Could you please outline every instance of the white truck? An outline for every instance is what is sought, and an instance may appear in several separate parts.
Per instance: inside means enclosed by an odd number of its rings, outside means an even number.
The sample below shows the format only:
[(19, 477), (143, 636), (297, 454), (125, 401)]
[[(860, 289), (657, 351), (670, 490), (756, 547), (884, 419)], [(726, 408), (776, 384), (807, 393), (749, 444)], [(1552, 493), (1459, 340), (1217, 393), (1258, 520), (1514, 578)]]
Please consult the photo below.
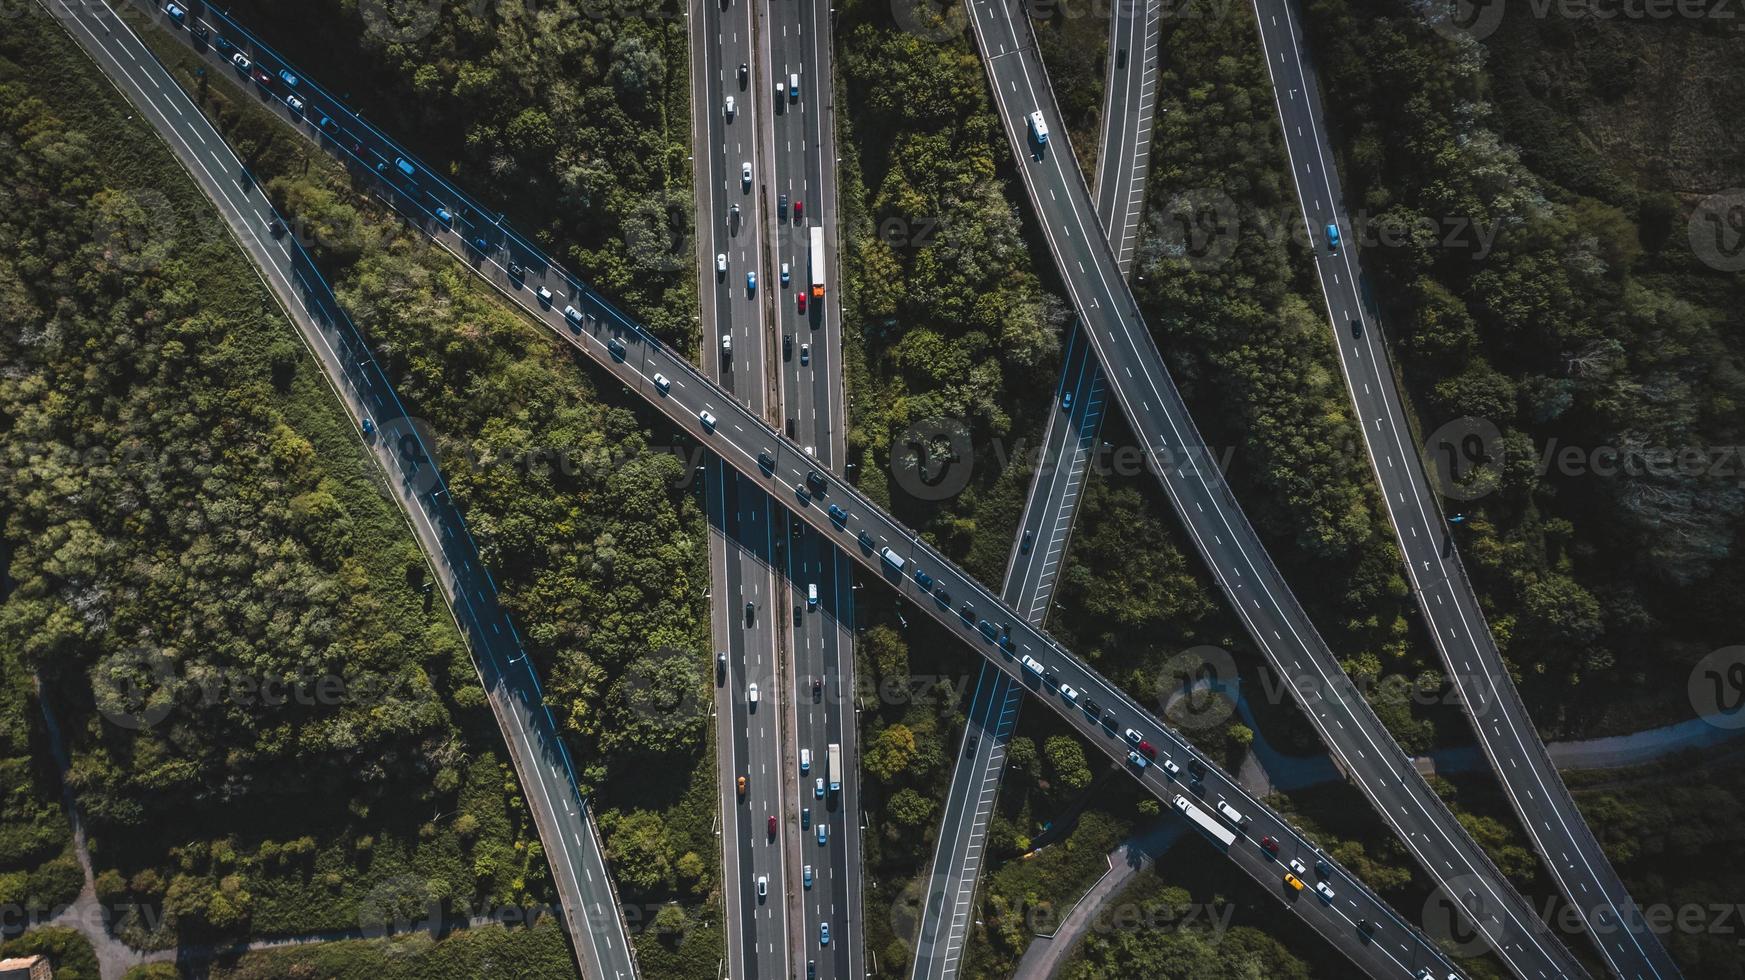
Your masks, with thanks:
[(841, 792), (841, 747), (839, 743), (830, 743), (827, 748), (827, 765), (828, 787), (831, 793)]
[(1174, 806), (1209, 836), (1227, 848), (1234, 844), (1236, 837), (1235, 833), (1181, 795), (1176, 795), (1173, 800)]

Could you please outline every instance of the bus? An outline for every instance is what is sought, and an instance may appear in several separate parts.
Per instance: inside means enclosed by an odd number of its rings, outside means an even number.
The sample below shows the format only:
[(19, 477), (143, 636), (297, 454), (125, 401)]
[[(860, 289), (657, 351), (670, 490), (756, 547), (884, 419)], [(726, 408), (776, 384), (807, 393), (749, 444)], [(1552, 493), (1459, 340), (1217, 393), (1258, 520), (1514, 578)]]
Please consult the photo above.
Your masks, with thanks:
[(841, 791), (841, 747), (839, 743), (829, 743), (827, 749), (827, 777), (829, 790), (834, 793)]
[(1208, 835), (1220, 843), (1223, 847), (1228, 848), (1235, 842), (1236, 835), (1222, 824), (1181, 795), (1175, 795), (1173, 802), (1176, 808)]
[(811, 294), (814, 299), (821, 299), (825, 292), (825, 270), (824, 229), (820, 226), (815, 226), (810, 229), (810, 254), (809, 263), (811, 275)]

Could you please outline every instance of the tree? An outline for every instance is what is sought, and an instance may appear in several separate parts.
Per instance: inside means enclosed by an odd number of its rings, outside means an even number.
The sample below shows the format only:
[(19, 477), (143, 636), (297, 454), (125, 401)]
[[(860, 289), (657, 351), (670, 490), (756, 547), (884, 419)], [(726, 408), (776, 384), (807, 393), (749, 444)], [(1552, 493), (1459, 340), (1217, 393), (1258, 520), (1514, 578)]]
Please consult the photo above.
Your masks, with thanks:
[(912, 730), (904, 724), (893, 724), (882, 730), (870, 740), (863, 758), (863, 763), (868, 773), (883, 782), (891, 782), (908, 769), (916, 753), (916, 741)]
[(1089, 786), (1092, 776), (1081, 744), (1075, 737), (1068, 735), (1050, 736), (1045, 743), (1044, 753), (1054, 780), (1069, 790), (1078, 791)]

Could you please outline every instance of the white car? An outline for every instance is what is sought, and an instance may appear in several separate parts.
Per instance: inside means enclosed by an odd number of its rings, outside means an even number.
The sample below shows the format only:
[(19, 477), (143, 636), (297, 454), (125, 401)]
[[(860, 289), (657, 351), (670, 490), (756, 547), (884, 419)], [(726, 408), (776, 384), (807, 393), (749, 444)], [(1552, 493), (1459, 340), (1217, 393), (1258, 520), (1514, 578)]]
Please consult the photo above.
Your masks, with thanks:
[(730, 95), (725, 97), (724, 110), (724, 115), (728, 120), (732, 120), (736, 113), (736, 105), (734, 96)]
[(1307, 869), (1303, 862), (1298, 859), (1293, 858), (1287, 863), (1291, 870), (1299, 876), (1299, 878), (1306, 877), (1308, 873)]
[(752, 167), (748, 160), (742, 164), (741, 178), (743, 187), (747, 190), (750, 189), (752, 181)]
[(1062, 697), (1070, 703), (1077, 704), (1079, 697), (1079, 692), (1069, 685), (1063, 684), (1059, 690)]
[(659, 391), (663, 394), (670, 393), (671, 381), (662, 374), (657, 372), (652, 377), (653, 382)]
[(1181, 773), (1181, 769), (1179, 765), (1168, 759), (1166, 759), (1160, 764), (1171, 777), (1179, 777)]
[(716, 270), (718, 274), (725, 274), (727, 270), (727, 257), (725, 253), (718, 253), (716, 260)]
[(246, 73), (251, 67), (251, 62), (243, 53), (238, 52), (232, 56), (231, 60), (233, 64), (238, 70)]
[(698, 412), (698, 417), (703, 426), (708, 430), (713, 431), (717, 424), (717, 418), (705, 409)]
[(538, 289), (536, 294), (541, 304), (549, 306), (553, 301), (553, 295), (547, 287), (542, 286)]
[(802, 344), (801, 347), (800, 361), (802, 365), (809, 365), (809, 344)]
[(784, 289), (789, 285), (791, 280), (789, 263), (783, 262), (780, 267), (780, 284)]
[(291, 95), (286, 97), (286, 104), (292, 111), (300, 114), (304, 111), (305, 103), (297, 96)]
[(1227, 801), (1220, 799), (1216, 808), (1223, 817), (1232, 824), (1238, 827), (1244, 826), (1247, 821), (1244, 815), (1231, 806)]
[(756, 683), (753, 683), (748, 686), (747, 694), (749, 703), (754, 705), (759, 702), (759, 690)]
[(815, 778), (815, 798), (823, 798), (825, 794), (825, 785), (823, 777)]
[(760, 899), (767, 897), (768, 887), (767, 875), (760, 875), (757, 879), (757, 894)]
[(1335, 896), (1334, 892), (1326, 882), (1318, 882), (1315, 889), (1325, 903), (1331, 904)]
[(1125, 739), (1131, 744), (1137, 746), (1142, 740), (1142, 736), (1134, 728), (1127, 728), (1124, 732)]
[(566, 305), (563, 310), (563, 317), (573, 325), (578, 326), (582, 323), (582, 315), (572, 306)]

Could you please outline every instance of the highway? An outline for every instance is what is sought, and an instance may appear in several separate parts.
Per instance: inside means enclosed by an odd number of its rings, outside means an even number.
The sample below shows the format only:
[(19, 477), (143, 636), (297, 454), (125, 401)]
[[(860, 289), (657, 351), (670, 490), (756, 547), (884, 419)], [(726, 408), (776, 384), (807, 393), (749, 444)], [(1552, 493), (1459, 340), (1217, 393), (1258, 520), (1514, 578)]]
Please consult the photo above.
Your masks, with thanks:
[[(883, 577), (923, 612), (957, 633), (1009, 676), (1021, 678), (1052, 709), (1113, 759), (1127, 759), (1124, 726), (1158, 747), (1160, 763), (1135, 770), (1135, 778), (1167, 803), (1179, 792), (1209, 802), (1220, 797), (1238, 802), (1247, 818), (1228, 853), (1254, 879), (1279, 889), (1282, 900), (1369, 976), (1407, 977), (1420, 967), (1442, 975), (1451, 966), (1430, 940), (1376, 898), (1345, 870), (1330, 862), (1313, 877), (1328, 888), (1329, 898), (1283, 889), (1280, 861), (1312, 858), (1315, 845), (1272, 813), (1244, 799), (1230, 780), (1135, 702), (848, 485), (826, 476), (822, 490), (803, 491), (813, 457), (700, 373), (683, 353), (670, 349), (506, 225), (469, 216), (489, 213), (368, 126), (345, 115), (335, 138), (321, 140), (418, 228), (560, 339), (577, 349), (749, 481), (756, 482), (811, 532), (834, 540), (872, 577)], [(1100, 703), (1107, 715), (1098, 720), (1053, 692), (1065, 687)], [(1019, 666), (1019, 657), (1039, 658), (1052, 669), (1047, 684)], [(1373, 937), (1354, 939), (1359, 918), (1379, 925)], [(1280, 850), (1276, 856), (1256, 845), (1256, 837), (1274, 837)], [(934, 593), (923, 593), (915, 574), (925, 568)], [(903, 562), (900, 570), (875, 549), (886, 546)], [(997, 623), (1011, 624), (998, 647), (986, 634), (1000, 635)], [(1165, 758), (1178, 762), (1184, 774), (1163, 771)], [(1503, 923), (1486, 919), (1485, 928), (1493, 937)], [(437, 216), (438, 205), (449, 210), (447, 221)], [(404, 159), (411, 175), (394, 164)]]
[[(795, 953), (785, 883), (793, 873), (786, 804), (791, 798), (784, 755), (784, 706), (792, 695), (780, 651), (786, 600), (776, 577), (777, 544), (786, 542), (785, 523), (763, 489), (712, 457), (705, 464), (710, 527), (711, 635), (728, 662), (715, 668), (715, 711), (728, 973), (735, 978), (789, 977)], [(764, 312), (771, 280), (765, 267), (764, 226), (759, 219), (759, 183), (770, 105), (750, 83), (757, 45), (751, 3), (698, 0), (690, 6), (692, 108), (702, 372), (762, 417), (775, 402)]]
[[(1365, 300), (1359, 250), (1363, 242), (1347, 216), (1312, 64), (1307, 58), (1301, 30), (1288, 0), (1254, 0), (1254, 8), (1302, 215), (1340, 361), (1364, 440), (1423, 618), (1487, 758), (1542, 861), (1573, 908), (1580, 910), (1589, 937), (1610, 969), (1621, 977), (1670, 978), (1680, 974), (1658, 937), (1653, 934), (1567, 791), (1518, 693), (1487, 623), (1415, 446), (1376, 311)], [(1337, 253), (1326, 247), (1325, 226), (1337, 224), (1346, 243)]]
[[(498, 603), (495, 586), (430, 454), (421, 425), (408, 416), (365, 341), (293, 236), (275, 237), (267, 231), (276, 214), (233, 151), (124, 21), (97, 0), (43, 0), (43, 7), (61, 23), (123, 95), (160, 134), (219, 213), (307, 343), (340, 400), (360, 427), (360, 437), (383, 469), (467, 642), (520, 780), (556, 883), (579, 968), (587, 977), (628, 978), (636, 975), (635, 961), (598, 838), (576, 787), (571, 763), (514, 626)], [(362, 436), (363, 419), (374, 421), (374, 437)]]
[[(1349, 679), (1270, 559), (1194, 425), (1119, 270), (1114, 251), (1098, 226), (1089, 190), (1074, 161), (1062, 121), (1022, 9), (997, 0), (966, 0), (990, 85), (1029, 196), (1065, 284), (1111, 382), (1111, 390), (1156, 465), (1151, 466), (1218, 584), (1273, 668), (1281, 675), (1342, 769), (1401, 838), (1402, 842), (1514, 973), (1524, 977), (1586, 974), (1580, 963), (1501, 874), (1418, 773)], [(1034, 111), (1041, 111), (1053, 136), (1046, 146), (1035, 144), (1025, 122)]]
[[(1020, 713), (1023, 691), (1005, 675), (984, 665), (968, 714), (965, 735), (948, 789), (916, 937), (914, 980), (952, 980), (960, 963), (984, 850), (986, 830), (1003, 772), (1005, 750)], [(1003, 597), (1033, 623), (1044, 623), (1107, 405), (1107, 380), (1076, 325), (1067, 342), (1060, 384), (1052, 394), (1052, 403), (1063, 408), (1050, 414), (1037, 467), (1010, 554)], [(1149, 170), (1149, 147), (1157, 74), (1159, 0), (1125, 0), (1112, 5), (1109, 64), (1096, 174), (1096, 208), (1105, 234), (1117, 248), (1123, 276), (1129, 273)]]
[[(824, 0), (756, 4), (759, 57), (752, 62), (756, 99), (771, 110), (761, 128), (760, 217), (771, 246), (766, 264), (772, 275), (766, 308), (779, 340), (777, 414), (785, 431), (814, 454), (819, 472), (841, 471), (846, 455), (838, 250), (839, 236), (831, 51), (831, 12)], [(797, 855), (791, 863), (788, 885), (798, 909), (793, 932), (807, 978), (853, 980), (866, 976), (863, 942), (862, 817), (859, 798), (854, 645), (855, 615), (852, 564), (830, 541), (792, 522), (786, 568), (789, 608), (797, 610), (789, 637), (793, 703), (784, 758), (796, 803), (788, 815), (796, 832)], [(816, 789), (831, 744), (839, 745), (844, 768), (841, 792), (818, 797)], [(811, 269), (810, 240), (813, 228), (824, 230), (824, 268)], [(810, 288), (814, 272), (821, 272), (826, 286), (821, 298)], [(830, 945), (820, 943), (823, 926), (831, 929)], [(801, 771), (802, 752), (812, 761)], [(780, 282), (784, 265), (790, 281)]]

